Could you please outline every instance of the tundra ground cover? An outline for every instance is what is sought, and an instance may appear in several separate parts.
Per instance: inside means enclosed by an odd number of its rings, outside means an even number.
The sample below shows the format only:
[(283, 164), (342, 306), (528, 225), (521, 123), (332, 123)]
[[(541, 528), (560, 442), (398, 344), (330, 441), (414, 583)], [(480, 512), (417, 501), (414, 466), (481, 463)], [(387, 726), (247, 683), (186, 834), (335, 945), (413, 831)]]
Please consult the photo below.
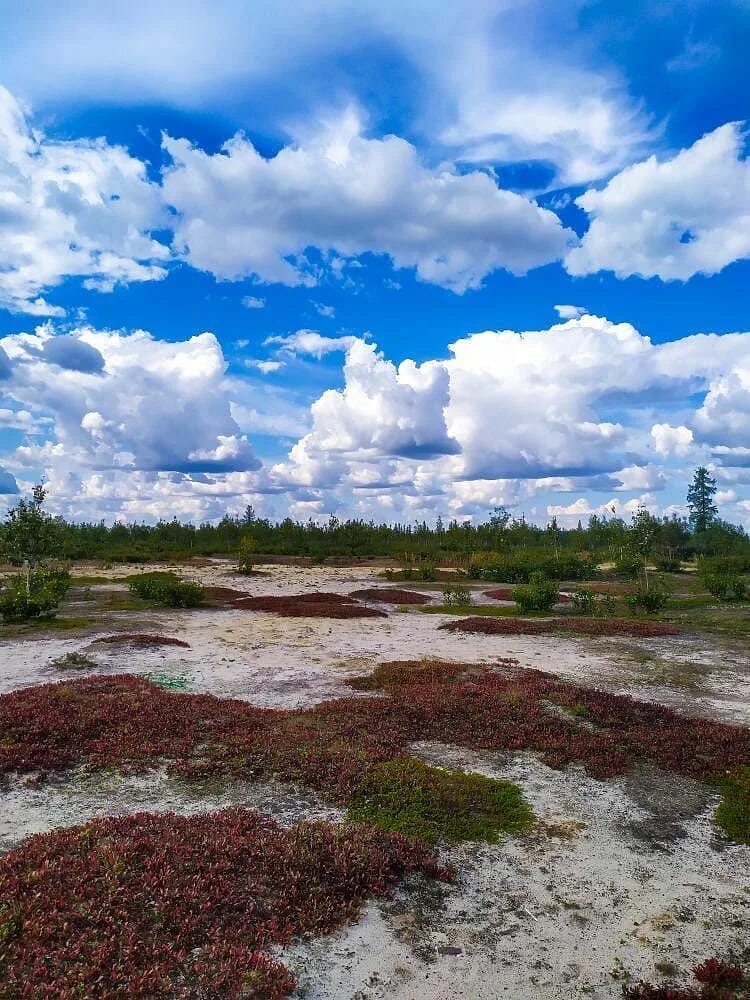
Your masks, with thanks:
[(346, 595), (319, 592), (306, 594), (250, 596), (234, 600), (231, 606), (242, 609), (269, 612), (289, 617), (318, 617), (342, 619), (373, 617), (383, 618), (387, 617), (386, 612), (363, 605)]
[(750, 995), (750, 980), (742, 966), (734, 962), (713, 958), (709, 958), (693, 969), (692, 974), (695, 984), (684, 987), (669, 985), (656, 986), (649, 983), (642, 983), (624, 988), (623, 993), (627, 1000), (746, 1000)]
[(430, 597), (424, 594), (400, 588), (382, 588), (374, 587), (354, 591), (348, 596), (361, 600), (379, 602), (400, 605), (424, 605), (430, 603)]
[(703, 780), (722, 779), (737, 768), (750, 766), (750, 730), (713, 721), (684, 717), (665, 707), (566, 682), (550, 674), (505, 663), (496, 669), (450, 663), (406, 661), (380, 668), (375, 680), (388, 696), (340, 698), (307, 709), (288, 711), (256, 708), (245, 702), (204, 695), (172, 693), (131, 675), (95, 676), (18, 690), (0, 697), (0, 772), (50, 773), (74, 766), (144, 768), (166, 760), (178, 773), (193, 777), (215, 774), (263, 775), (303, 781), (344, 806), (372, 767), (409, 755), (410, 744), (423, 740), (447, 741), (469, 749), (513, 752), (530, 749), (553, 768), (580, 762), (594, 778), (620, 774), (637, 760), (650, 760), (666, 770)]
[(567, 632), (578, 634), (600, 636), (613, 636), (620, 635), (642, 637), (656, 637), (676, 635), (679, 631), (671, 625), (653, 621), (618, 619), (598, 619), (566, 617), (531, 620), (508, 617), (471, 616), (466, 618), (444, 623), (439, 628), (443, 630), (489, 634), (520, 634), (531, 635)]
[(139, 814), (100, 820), (32, 837), (0, 862), (0, 995), (21, 998), (55, 997), (64, 1000), (93, 995), (102, 1000), (123, 996), (245, 997), (284, 998), (295, 985), (288, 969), (265, 954), (270, 946), (289, 943), (298, 934), (325, 934), (355, 917), (368, 895), (384, 895), (404, 873), (420, 871), (444, 879), (451, 877), (425, 842), (357, 824), (303, 823), (287, 829), (261, 813), (236, 808), (187, 818), (169, 814)]
[(92, 643), (111, 645), (127, 645), (142, 648), (153, 648), (167, 646), (189, 648), (189, 643), (173, 637), (146, 633), (116, 633), (116, 634), (95, 638)]

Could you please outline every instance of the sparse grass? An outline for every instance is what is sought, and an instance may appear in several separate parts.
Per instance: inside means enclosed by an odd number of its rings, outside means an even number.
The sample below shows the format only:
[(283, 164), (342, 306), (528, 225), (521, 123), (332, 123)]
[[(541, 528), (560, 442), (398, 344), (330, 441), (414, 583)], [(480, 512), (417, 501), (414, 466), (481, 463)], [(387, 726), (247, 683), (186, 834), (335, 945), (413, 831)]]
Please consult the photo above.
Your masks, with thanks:
[(482, 840), (495, 843), (500, 833), (521, 831), (531, 824), (534, 814), (517, 786), (508, 781), (489, 778), (478, 774), (467, 774), (442, 770), (413, 759), (388, 761), (372, 769), (360, 785), (349, 804), (348, 815), (353, 821), (367, 822), (386, 830), (420, 838), (432, 844), (444, 841)]
[(737, 770), (722, 783), (722, 800), (716, 811), (715, 821), (728, 837), (735, 841), (746, 844), (750, 844), (750, 767), (742, 767)]

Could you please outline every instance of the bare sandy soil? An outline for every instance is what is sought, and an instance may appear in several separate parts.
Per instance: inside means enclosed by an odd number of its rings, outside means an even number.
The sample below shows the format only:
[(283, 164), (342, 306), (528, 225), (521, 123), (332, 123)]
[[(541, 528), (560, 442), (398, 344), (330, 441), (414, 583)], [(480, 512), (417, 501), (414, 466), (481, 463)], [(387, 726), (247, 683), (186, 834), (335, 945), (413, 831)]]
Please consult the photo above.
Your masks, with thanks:
[[(334, 936), (295, 945), (282, 956), (300, 979), (300, 994), (312, 998), (398, 998), (402, 999), (618, 997), (625, 977), (664, 978), (654, 966), (672, 963), (685, 971), (703, 958), (746, 944), (750, 927), (750, 850), (722, 840), (711, 822), (717, 798), (707, 787), (645, 766), (614, 781), (596, 782), (575, 767), (555, 772), (528, 754), (509, 756), (472, 753), (451, 745), (449, 732), (443, 742), (413, 748), (427, 762), (515, 780), (541, 819), (533, 833), (494, 845), (467, 844), (444, 852), (460, 873), (453, 887), (414, 877), (390, 902), (369, 904), (360, 921)], [(481, 662), (508, 656), (576, 681), (667, 704), (684, 712), (750, 725), (750, 665), (745, 655), (698, 636), (643, 641), (548, 637), (467, 635), (437, 631), (445, 616), (389, 610), (388, 619), (335, 620), (286, 618), (242, 610), (110, 613), (99, 622), (99, 632), (156, 632), (186, 640), (191, 648), (133, 649), (92, 644), (92, 634), (38, 636), (0, 641), (0, 691), (87, 673), (59, 671), (50, 661), (64, 653), (78, 650), (93, 656), (96, 672), (160, 673), (185, 684), (185, 689), (244, 699), (262, 706), (294, 707), (351, 694), (345, 678), (370, 670), (378, 662), (427, 656)], [(161, 773), (143, 777), (73, 775), (40, 789), (10, 782), (0, 793), (0, 850), (6, 850), (31, 833), (109, 813), (169, 809), (187, 813), (239, 803), (262, 809), (289, 823), (308, 816), (338, 818), (306, 791), (273, 784), (212, 785), (201, 792)], [(241, 578), (219, 561), (184, 572), (206, 584), (228, 586), (258, 595), (330, 590), (343, 593), (379, 583), (375, 569), (269, 566), (253, 577)], [(133, 571), (132, 567), (107, 573), (113, 579)]]

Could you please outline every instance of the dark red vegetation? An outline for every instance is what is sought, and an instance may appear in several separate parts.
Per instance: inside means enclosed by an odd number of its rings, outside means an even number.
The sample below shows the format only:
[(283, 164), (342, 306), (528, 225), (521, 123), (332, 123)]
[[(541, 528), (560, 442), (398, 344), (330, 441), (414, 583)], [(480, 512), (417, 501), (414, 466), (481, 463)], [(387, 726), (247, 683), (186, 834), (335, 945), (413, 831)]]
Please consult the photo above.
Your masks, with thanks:
[[(485, 596), (495, 600), (512, 602), (514, 601), (513, 592), (513, 588), (496, 588), (484, 592)], [(557, 603), (571, 603), (571, 598), (568, 594), (558, 593), (557, 598)]]
[(156, 634), (136, 633), (117, 633), (112, 635), (97, 638), (92, 642), (115, 645), (127, 645), (140, 648), (144, 648), (164, 646), (172, 646), (189, 648), (189, 643), (175, 638)]
[(379, 667), (373, 683), (381, 686), (388, 696), (342, 698), (307, 709), (288, 711), (257, 708), (243, 701), (169, 691), (133, 675), (95, 676), (28, 688), (0, 696), (0, 773), (56, 772), (77, 765), (142, 769), (166, 760), (172, 770), (191, 778), (215, 774), (276, 777), (303, 781), (337, 803), (345, 804), (374, 765), (408, 755), (413, 741), (438, 739), (476, 750), (536, 752), (551, 767), (580, 763), (596, 778), (620, 774), (638, 760), (650, 760), (665, 769), (703, 780), (721, 778), (738, 767), (750, 765), (750, 729), (682, 716), (667, 708), (563, 681), (549, 673), (515, 667), (509, 660), (494, 669), (468, 664), (409, 661)]
[(424, 594), (399, 588), (367, 588), (352, 592), (350, 596), (357, 599), (400, 605), (422, 605), (430, 603), (430, 597)]
[(696, 985), (681, 987), (666, 985), (657, 986), (647, 983), (623, 987), (623, 995), (630, 1000), (746, 1000), (750, 995), (750, 980), (746, 975), (741, 966), (715, 958), (710, 958), (693, 969), (693, 975)]
[(238, 590), (234, 588), (218, 586), (208, 586), (204, 588), (205, 602), (210, 605), (228, 607), (232, 606), (233, 602), (239, 599), (243, 599), (249, 596), (246, 591)]
[(245, 597), (232, 602), (232, 607), (258, 611), (272, 612), (289, 617), (318, 617), (342, 619), (370, 617), (387, 617), (385, 612), (359, 604), (355, 599), (349, 596), (334, 593), (317, 592), (297, 595), (269, 595), (254, 597)]
[(532, 635), (563, 632), (599, 636), (615, 636), (658, 637), (676, 635), (679, 630), (660, 622), (612, 618), (600, 619), (572, 617), (541, 619), (501, 618), (473, 616), (443, 623), (439, 628), (443, 630), (490, 634), (525, 634)]
[(326, 934), (355, 916), (367, 896), (385, 894), (406, 872), (421, 871), (440, 878), (451, 878), (425, 842), (361, 825), (309, 823), (285, 830), (266, 815), (235, 808), (187, 818), (169, 814), (143, 814), (105, 819), (32, 837), (0, 862), (0, 948), (0, 996), (68, 1000), (84, 996), (107, 1000), (122, 997), (254, 997), (274, 1000), (291, 994), (295, 982), (287, 969), (264, 954), (274, 944), (286, 944), (299, 934)]

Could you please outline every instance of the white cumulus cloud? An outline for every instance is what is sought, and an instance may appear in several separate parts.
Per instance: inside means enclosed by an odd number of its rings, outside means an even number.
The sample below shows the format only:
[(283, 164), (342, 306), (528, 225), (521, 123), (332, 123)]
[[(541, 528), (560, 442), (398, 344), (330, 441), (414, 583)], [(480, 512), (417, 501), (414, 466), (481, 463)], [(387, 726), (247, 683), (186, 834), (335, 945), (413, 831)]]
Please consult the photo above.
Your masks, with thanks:
[(729, 123), (712, 131), (670, 159), (659, 160), (654, 156), (621, 171), (601, 190), (590, 189), (578, 198), (576, 203), (588, 213), (591, 223), (579, 246), (572, 249), (566, 259), (566, 269), (575, 276), (608, 269), (622, 278), (634, 275), (686, 280), (698, 273), (713, 275), (734, 261), (750, 257), (750, 160), (745, 157), (746, 134), (739, 123)]

